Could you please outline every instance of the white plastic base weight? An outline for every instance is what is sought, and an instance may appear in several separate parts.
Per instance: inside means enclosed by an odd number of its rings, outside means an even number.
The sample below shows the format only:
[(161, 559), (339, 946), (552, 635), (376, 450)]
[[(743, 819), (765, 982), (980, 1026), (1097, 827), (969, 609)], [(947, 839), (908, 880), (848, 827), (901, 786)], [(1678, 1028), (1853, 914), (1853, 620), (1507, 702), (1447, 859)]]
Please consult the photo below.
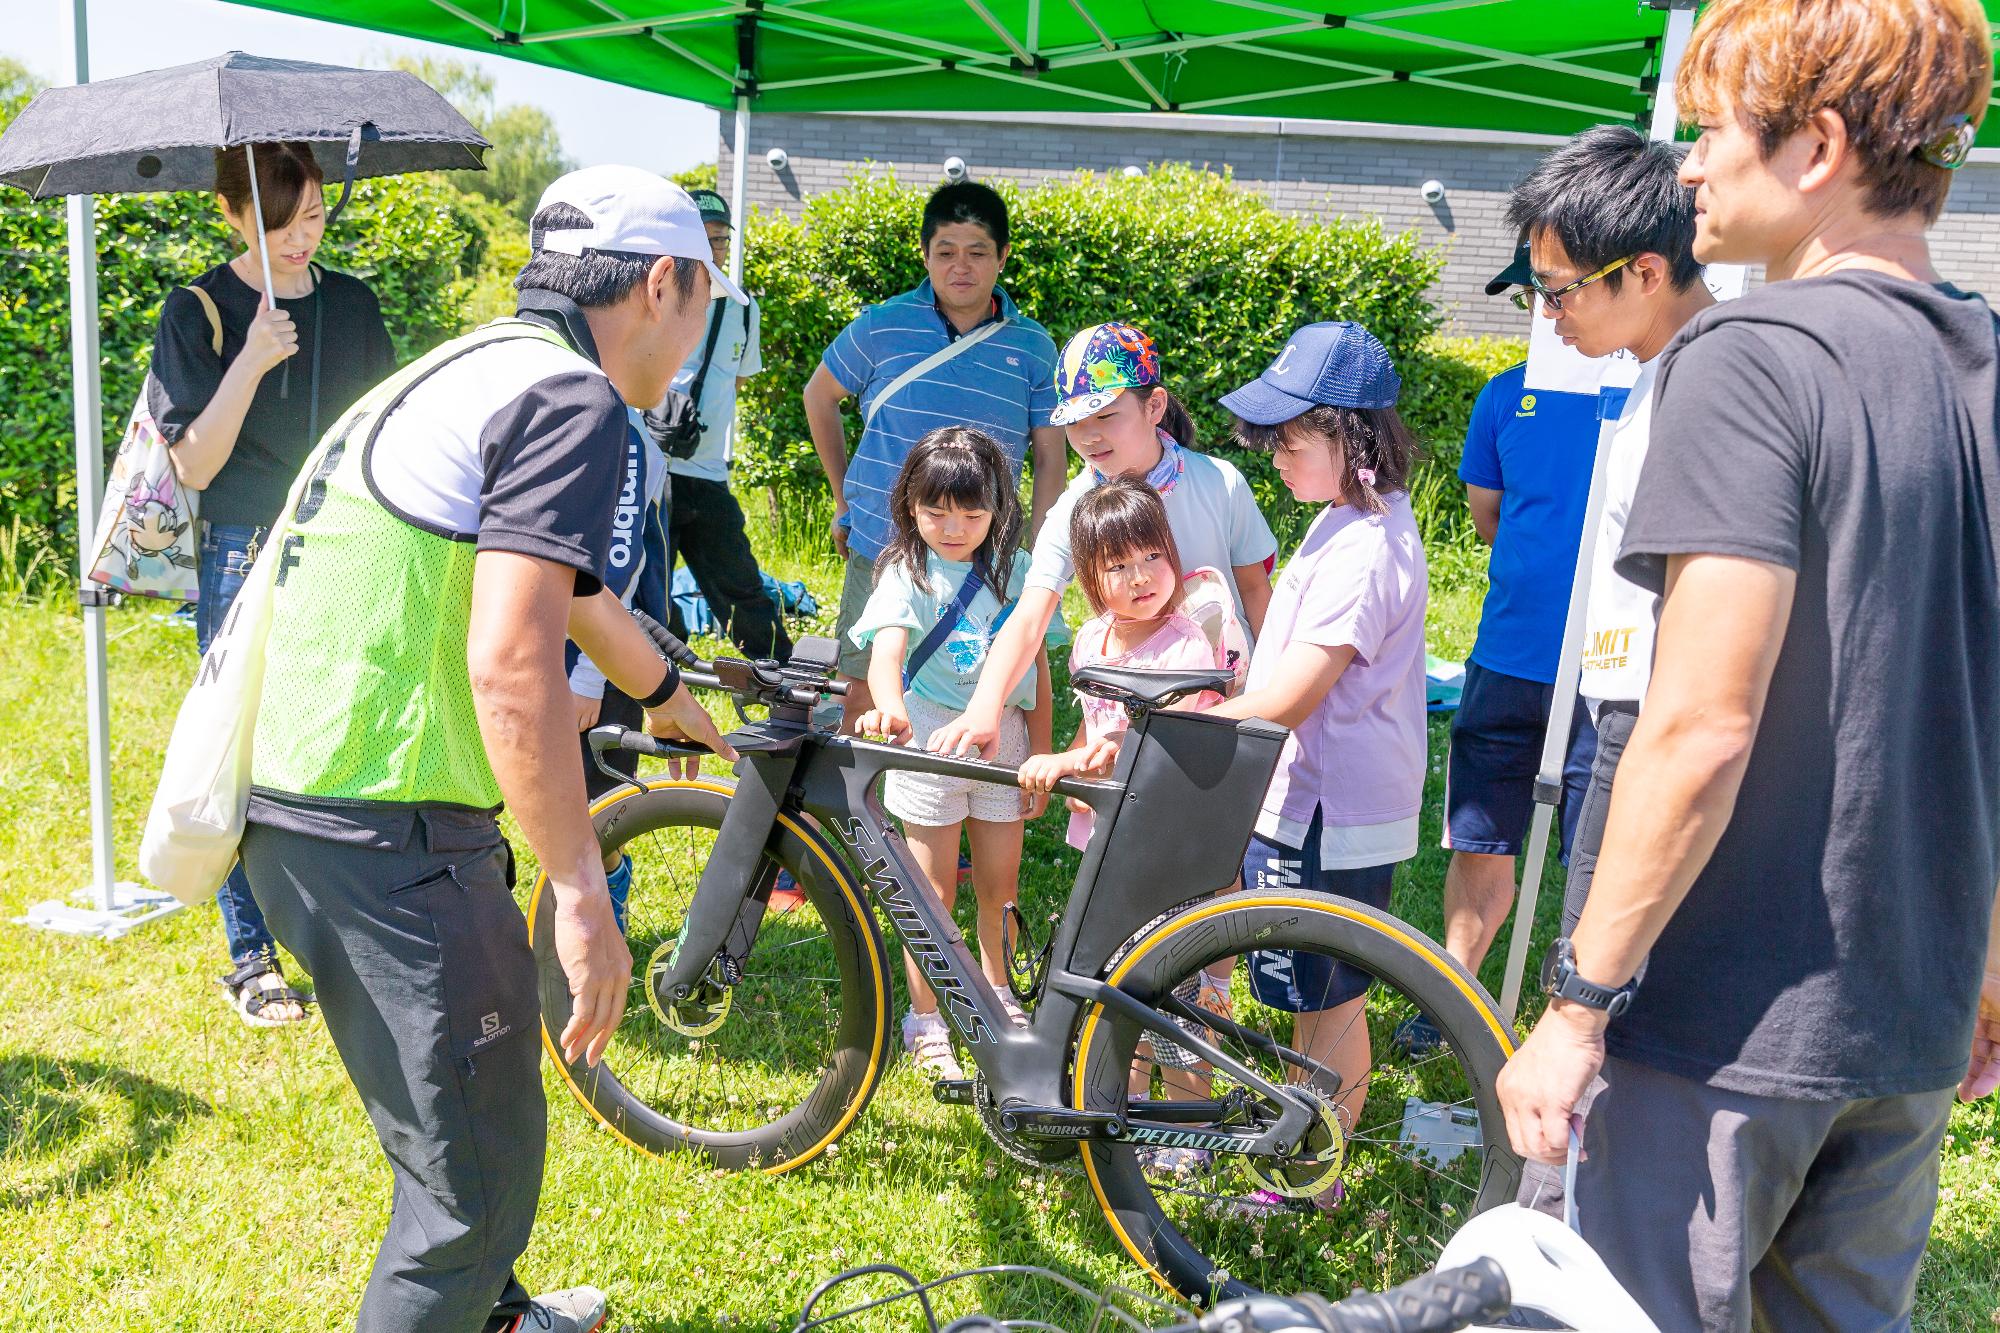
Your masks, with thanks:
[(184, 906), (169, 894), (125, 880), (113, 885), (108, 909), (98, 907), (95, 887), (78, 888), (70, 897), (85, 906), (74, 906), (54, 899), (30, 907), (26, 916), (15, 919), (16, 923), (60, 933), (109, 940), (119, 939), (144, 925), (174, 913)]

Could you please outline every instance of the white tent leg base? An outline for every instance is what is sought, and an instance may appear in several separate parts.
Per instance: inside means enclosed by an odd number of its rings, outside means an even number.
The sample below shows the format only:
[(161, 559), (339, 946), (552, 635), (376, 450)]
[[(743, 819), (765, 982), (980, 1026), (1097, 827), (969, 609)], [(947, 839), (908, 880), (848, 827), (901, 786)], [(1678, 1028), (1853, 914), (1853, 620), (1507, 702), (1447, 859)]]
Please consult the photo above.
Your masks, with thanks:
[(167, 893), (124, 880), (113, 884), (107, 901), (100, 902), (100, 891), (93, 885), (76, 890), (71, 898), (90, 906), (73, 906), (58, 900), (44, 901), (29, 908), (26, 916), (16, 919), (16, 923), (59, 933), (108, 940), (117, 940), (143, 926), (181, 910), (183, 905)]

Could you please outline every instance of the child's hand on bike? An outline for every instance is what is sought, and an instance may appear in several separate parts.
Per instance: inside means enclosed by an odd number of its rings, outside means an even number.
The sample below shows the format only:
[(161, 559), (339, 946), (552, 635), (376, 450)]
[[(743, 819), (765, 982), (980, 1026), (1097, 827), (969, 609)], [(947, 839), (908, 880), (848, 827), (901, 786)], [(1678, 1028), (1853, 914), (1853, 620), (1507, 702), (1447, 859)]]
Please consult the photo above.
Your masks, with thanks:
[(1020, 764), (1018, 772), (1018, 784), (1028, 792), (1045, 797), (1052, 792), (1056, 783), (1073, 772), (1072, 762), (1077, 752), (1065, 752), (1054, 754), (1032, 754)]
[(1096, 740), (1076, 754), (1074, 773), (1079, 776), (1104, 777), (1109, 775), (1118, 756), (1123, 733), (1117, 733)]
[(1024, 791), (1022, 800), (1023, 808), (1023, 820), (1031, 822), (1039, 818), (1046, 812), (1050, 797), (1045, 793), (1037, 791)]
[(855, 724), (856, 735), (879, 737), (893, 744), (909, 744), (913, 729), (906, 712), (900, 707), (895, 708), (878, 705), (862, 715)]

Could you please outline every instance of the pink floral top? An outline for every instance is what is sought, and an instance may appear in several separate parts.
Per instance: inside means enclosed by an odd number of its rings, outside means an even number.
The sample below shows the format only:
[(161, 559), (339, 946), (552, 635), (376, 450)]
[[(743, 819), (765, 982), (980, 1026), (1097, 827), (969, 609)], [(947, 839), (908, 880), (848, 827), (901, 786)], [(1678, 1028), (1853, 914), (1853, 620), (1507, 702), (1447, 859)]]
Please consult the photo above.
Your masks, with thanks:
[[(1109, 666), (1134, 669), (1185, 670), (1215, 667), (1215, 650), (1196, 622), (1176, 611), (1168, 615), (1147, 639), (1123, 654), (1106, 653), (1111, 617), (1101, 615), (1085, 623), (1075, 634), (1069, 664), (1072, 673), (1089, 666)], [(1116, 702), (1078, 693), (1085, 741), (1094, 742), (1128, 729), (1130, 717)], [(1078, 850), (1088, 845), (1095, 819), (1090, 811), (1072, 812), (1066, 838)], [(1221, 701), (1220, 694), (1208, 690), (1177, 707), (1203, 711)]]

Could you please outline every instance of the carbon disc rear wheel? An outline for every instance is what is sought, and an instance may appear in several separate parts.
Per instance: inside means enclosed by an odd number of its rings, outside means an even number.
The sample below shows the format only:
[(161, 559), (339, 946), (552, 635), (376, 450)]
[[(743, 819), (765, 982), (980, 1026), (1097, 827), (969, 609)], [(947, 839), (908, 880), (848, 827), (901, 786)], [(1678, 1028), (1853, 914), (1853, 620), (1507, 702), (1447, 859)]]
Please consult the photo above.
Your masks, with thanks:
[[(1445, 1241), (1476, 1211), (1514, 1199), (1522, 1165), (1509, 1149), (1493, 1083), (1513, 1044), (1491, 998), (1436, 944), (1394, 918), (1340, 897), (1299, 892), (1225, 895), (1171, 917), (1130, 948), (1105, 979), (1152, 1005), (1177, 990), (1193, 996), (1204, 968), (1233, 961), (1226, 1005), (1234, 1021), (1266, 1043), (1220, 1027), (1202, 1033), (1222, 1052), (1311, 1102), (1316, 1121), (1294, 1160), (1251, 1157), (1209, 1147), (1099, 1141), (1086, 1144), (1085, 1171), (1120, 1244), (1157, 1280), (1195, 1301), (1258, 1291), (1381, 1289), (1430, 1269)], [(1147, 1121), (1147, 1101), (1214, 1101), (1234, 1107), (1222, 1120), (1180, 1128), (1253, 1131), (1276, 1123), (1277, 1108), (1252, 1088), (1201, 1062), (1179, 1069), (1145, 1060), (1151, 1039), (1136, 1024), (1095, 1006), (1081, 1020), (1073, 1069), (1073, 1105)], [(1271, 978), (1280, 974), (1316, 980), (1321, 999), (1342, 994), (1340, 978), (1360, 997), (1305, 1017), (1259, 1000), (1280, 998)], [(1309, 1076), (1271, 1053), (1269, 1043), (1310, 1050), (1337, 1079)], [(1406, 1037), (1421, 1014), (1441, 1038), (1429, 1049), (1415, 1049)], [(1296, 992), (1309, 1012), (1317, 1005), (1302, 979)], [(1268, 969), (1253, 988), (1250, 968)]]

